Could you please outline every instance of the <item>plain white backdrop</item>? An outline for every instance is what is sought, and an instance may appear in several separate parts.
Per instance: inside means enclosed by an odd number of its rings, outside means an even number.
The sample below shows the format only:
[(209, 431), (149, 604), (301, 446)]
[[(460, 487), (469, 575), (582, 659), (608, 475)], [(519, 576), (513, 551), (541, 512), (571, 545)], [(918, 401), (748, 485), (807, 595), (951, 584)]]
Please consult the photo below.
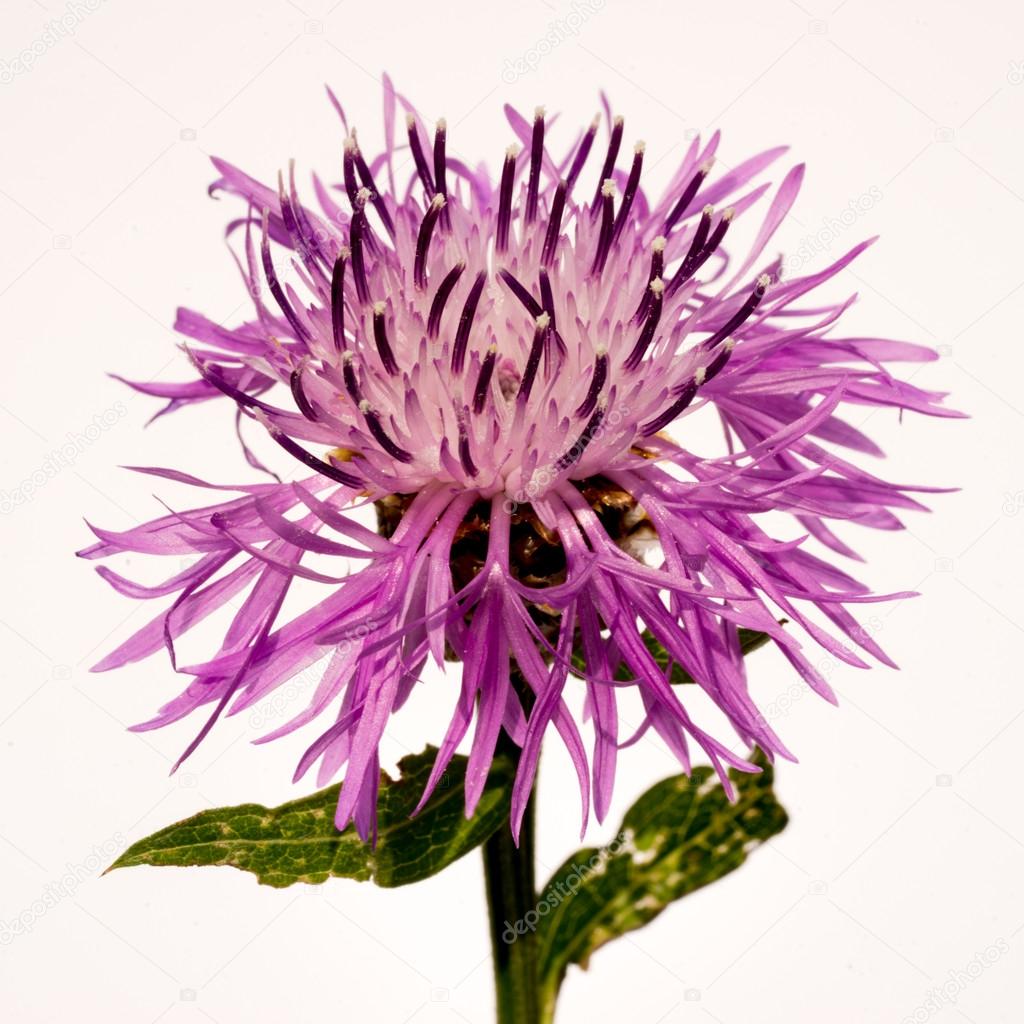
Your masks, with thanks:
[[(170, 326), (179, 303), (223, 320), (242, 315), (245, 296), (221, 239), (235, 205), (206, 198), (215, 153), (270, 181), (288, 159), (337, 177), (342, 135), (322, 89), (329, 82), (370, 147), (379, 139), (380, 74), (387, 70), (428, 119), (447, 116), (452, 150), (495, 167), (511, 137), (501, 105), (561, 111), (565, 143), (608, 93), (631, 139), (646, 139), (651, 182), (663, 183), (695, 132), (722, 128), (725, 165), (781, 141), (809, 168), (805, 187), (776, 244), (819, 268), (866, 235), (883, 236), (836, 285), (861, 297), (850, 324), (936, 347), (938, 361), (908, 368), (916, 384), (948, 391), (972, 419), (958, 423), (866, 413), (867, 427), (891, 454), (877, 469), (897, 480), (963, 488), (908, 519), (907, 531), (852, 537), (869, 561), (860, 571), (878, 590), (919, 589), (921, 598), (870, 609), (870, 626), (903, 670), (863, 672), (823, 663), (842, 700), (837, 711), (806, 692), (772, 651), (750, 663), (756, 693), (801, 764), (781, 766), (777, 787), (793, 821), (736, 874), (673, 907), (651, 926), (608, 947), (567, 981), (559, 1020), (691, 1024), (1017, 1021), (1024, 948), (1024, 829), (1018, 775), (1024, 728), (1021, 682), (1024, 366), (1022, 353), (1024, 198), (1024, 12), (1011, 1), (886, 3), (881, 0), (745, 0), (727, 5), (615, 0), (528, 0), (519, 4), (253, 0), (244, 3), (6, 0), (0, 20), (0, 272), (3, 582), (0, 592), (0, 1013), (19, 1024), (68, 1020), (165, 1024), (349, 1020), (487, 1023), (493, 1011), (481, 869), (474, 855), (423, 885), (393, 892), (339, 880), (318, 889), (270, 890), (232, 869), (100, 871), (125, 844), (208, 805), (283, 800), (309, 790), (288, 783), (303, 738), (258, 749), (259, 716), (224, 722), (177, 777), (167, 772), (195, 725), (141, 737), (124, 731), (176, 691), (163, 659), (99, 677), (87, 668), (152, 611), (114, 595), (72, 552), (90, 539), (82, 518), (118, 529), (161, 513), (154, 494), (179, 503), (195, 496), (116, 468), (126, 464), (174, 465), (215, 481), (253, 479), (234, 443), (227, 406), (215, 403), (142, 429), (156, 407), (104, 375), (173, 381), (188, 373)], [(577, 796), (561, 755), (552, 749), (542, 773), (540, 875), (577, 847)], [(436, 679), (388, 729), (390, 762), (440, 736), (451, 684)], [(627, 752), (610, 821), (588, 838), (609, 839), (624, 808), (647, 786), (676, 767), (654, 740)]]

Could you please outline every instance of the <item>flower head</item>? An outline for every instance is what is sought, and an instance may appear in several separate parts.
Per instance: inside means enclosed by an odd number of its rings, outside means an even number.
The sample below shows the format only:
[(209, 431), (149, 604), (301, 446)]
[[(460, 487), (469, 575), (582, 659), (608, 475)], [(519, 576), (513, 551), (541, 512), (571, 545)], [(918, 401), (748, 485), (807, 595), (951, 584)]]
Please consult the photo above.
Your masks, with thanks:
[[(864, 654), (890, 662), (848, 608), (878, 598), (826, 557), (854, 553), (831, 528), (837, 520), (894, 530), (899, 510), (920, 508), (910, 487), (888, 483), (843, 455), (881, 453), (844, 415), (885, 406), (944, 416), (941, 397), (892, 377), (887, 361), (932, 359), (931, 351), (902, 342), (836, 334), (845, 307), (806, 297), (857, 257), (865, 242), (822, 271), (785, 280), (766, 247), (796, 198), (804, 169), (791, 169), (774, 192), (756, 180), (785, 150), (772, 149), (715, 175), (717, 136), (693, 142), (660, 199), (642, 189), (643, 143), (622, 157), (623, 118), (595, 119), (564, 155), (551, 152), (543, 109), (529, 121), (508, 109), (515, 136), (496, 181), (449, 155), (444, 121), (429, 135), (418, 113), (385, 82), (386, 149), (371, 159), (346, 125), (340, 185), (313, 180), (319, 210), (300, 202), (293, 169), (272, 190), (218, 159), (215, 189), (243, 199), (239, 266), (255, 308), (247, 321), (228, 328), (186, 309), (177, 318), (198, 376), (185, 384), (134, 384), (178, 406), (225, 395), (294, 459), (292, 479), (219, 488), (237, 494), (117, 534), (99, 529), (89, 559), (128, 551), (196, 558), (160, 586), (142, 586), (102, 566), (99, 571), (117, 590), (136, 598), (171, 598), (170, 606), (96, 666), (107, 670), (167, 649), (187, 688), (140, 729), (156, 728), (207, 707), (206, 721), (186, 757), (222, 714), (244, 710), (313, 664), (323, 671), (310, 705), (266, 740), (327, 717), (297, 768), (299, 776), (317, 761), (322, 781), (345, 771), (336, 823), (373, 835), (381, 734), (432, 660), (444, 670), (448, 653), (463, 664), (459, 683), (430, 683), (453, 712), (424, 801), (471, 730), (466, 813), (480, 796), (502, 729), (522, 750), (513, 804), (513, 828), (524, 813), (543, 735), (553, 726), (577, 768), (586, 823), (592, 794), (598, 819), (609, 807), (618, 750), (652, 728), (688, 768), (694, 743), (718, 769), (752, 766), (693, 719), (686, 696), (645, 642), (653, 637), (724, 713), (741, 742), (791, 756), (748, 694), (738, 630), (766, 632), (811, 688), (832, 701), (832, 690), (802, 650), (798, 632), (848, 664), (865, 667)], [(222, 646), (201, 664), (176, 665), (175, 640), (212, 612), (240, 599)], [(700, 412), (718, 415), (726, 442), (718, 451), (694, 451), (686, 424)], [(735, 261), (724, 250), (733, 222), (765, 206), (753, 244)], [(632, 736), (619, 731), (619, 688), (636, 688), (645, 717)], [(318, 590), (309, 610), (283, 618), (284, 596), (299, 581)], [(588, 745), (564, 698), (577, 686), (586, 689)], [(375, 534), (351, 513), (372, 500), (382, 528)], [(768, 532), (764, 515), (781, 511), (794, 527)], [(180, 471), (145, 469), (172, 480), (213, 487)], [(397, 105), (406, 110), (404, 143), (394, 141)]]

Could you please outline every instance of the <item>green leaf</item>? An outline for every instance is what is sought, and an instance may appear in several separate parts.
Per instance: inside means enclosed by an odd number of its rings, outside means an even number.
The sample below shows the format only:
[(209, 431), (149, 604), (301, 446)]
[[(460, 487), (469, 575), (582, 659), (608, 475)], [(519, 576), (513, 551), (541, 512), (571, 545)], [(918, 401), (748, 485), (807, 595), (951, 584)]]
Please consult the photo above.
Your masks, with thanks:
[[(665, 671), (671, 663), (670, 683), (674, 685), (690, 684), (694, 682), (690, 674), (677, 663), (673, 662), (670, 655), (649, 630), (644, 630), (641, 635), (641, 639), (660, 668)], [(741, 628), (738, 631), (741, 654), (745, 656), (766, 644), (770, 638), (766, 632)], [(586, 673), (586, 662), (581, 652), (578, 648), (572, 657), (572, 665), (575, 672), (583, 677)], [(620, 662), (614, 675), (617, 680), (627, 682), (635, 678), (633, 674), (625, 662)], [(781, 620), (779, 625), (784, 624), (786, 620)]]
[(398, 887), (430, 877), (482, 843), (499, 827), (507, 827), (514, 767), (509, 757), (496, 756), (485, 789), (472, 819), (466, 820), (464, 812), (465, 757), (455, 756), (430, 800), (417, 817), (409, 818), (420, 797), (438, 751), (430, 746), (422, 753), (405, 757), (399, 763), (399, 779), (381, 773), (378, 809), (379, 834), (376, 849), (362, 841), (351, 827), (340, 833), (333, 824), (339, 784), (273, 809), (254, 804), (208, 810), (166, 828), (132, 845), (108, 870), (138, 865), (171, 866), (227, 865), (256, 874), (257, 882), (280, 888), (297, 883), (322, 883), (330, 877), (370, 880), (383, 887)]
[[(581, 849), (552, 874), (538, 901), (536, 926), (539, 948), (541, 997), (545, 1022), (552, 1020), (558, 992), (570, 963), (586, 967), (592, 954), (603, 945), (650, 922), (673, 902), (739, 868), (753, 848), (785, 828), (788, 816), (773, 794), (773, 768), (759, 751), (752, 758), (763, 770), (757, 775), (730, 772), (738, 790), (738, 802), (730, 803), (713, 770), (706, 767), (695, 768), (691, 779), (681, 775), (664, 780), (647, 791), (628, 811), (616, 839), (605, 847)], [(531, 921), (523, 921), (520, 930), (531, 927)]]

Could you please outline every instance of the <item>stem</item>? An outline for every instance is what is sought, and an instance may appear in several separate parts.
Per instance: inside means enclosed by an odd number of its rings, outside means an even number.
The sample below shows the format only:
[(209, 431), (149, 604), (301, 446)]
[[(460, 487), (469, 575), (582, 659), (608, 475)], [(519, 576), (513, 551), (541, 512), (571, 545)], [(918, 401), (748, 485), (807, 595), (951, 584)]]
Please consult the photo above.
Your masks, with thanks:
[(537, 935), (523, 924), (527, 914), (536, 910), (537, 900), (534, 875), (535, 831), (535, 792), (531, 796), (524, 816), (518, 849), (507, 824), (500, 827), (483, 845), (483, 852), (497, 1002), (497, 1024), (540, 1024), (537, 960)]

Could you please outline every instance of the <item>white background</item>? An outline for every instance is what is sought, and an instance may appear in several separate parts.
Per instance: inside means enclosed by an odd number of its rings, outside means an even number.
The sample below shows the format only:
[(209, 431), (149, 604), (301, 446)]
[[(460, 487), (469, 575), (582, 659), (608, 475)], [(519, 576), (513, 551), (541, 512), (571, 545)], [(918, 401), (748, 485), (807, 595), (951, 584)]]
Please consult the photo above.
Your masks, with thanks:
[[(342, 136), (322, 90), (330, 82), (367, 142), (379, 140), (379, 74), (386, 69), (429, 119), (447, 115), (452, 150), (495, 167), (511, 137), (501, 104), (563, 111), (562, 140), (591, 118), (604, 87), (634, 138), (646, 139), (650, 179), (663, 183), (694, 132), (721, 126), (726, 166), (781, 140), (810, 165), (805, 188), (777, 242), (787, 252), (825, 231), (817, 268), (868, 234), (883, 237), (837, 284), (861, 295), (852, 325), (937, 347), (938, 362), (908, 369), (916, 384), (948, 391), (972, 420), (952, 422), (860, 414), (891, 455), (879, 470), (898, 480), (963, 488), (909, 518), (906, 532), (851, 536), (870, 560), (862, 572), (877, 589), (920, 589), (921, 598), (872, 609), (871, 626), (903, 671), (825, 668), (843, 701), (837, 711), (801, 689), (772, 651), (754, 656), (755, 690), (801, 763), (781, 767), (778, 788), (793, 822), (739, 871), (594, 957), (590, 972), (571, 971), (559, 1020), (721, 1024), (935, 1020), (992, 1024), (1019, 1020), (1019, 978), (1024, 967), (1024, 835), (1018, 775), (1024, 729), (1021, 675), (1024, 468), (1021, 461), (1024, 192), (1024, 12), (1011, 1), (776, 0), (686, 5), (671, 2), (373, 3), (271, 0), (104, 3), (73, 15), (74, 33), (42, 47), (29, 71), (6, 73), (66, 8), (57, 0), (4, 0), (1, 34), (0, 272), (3, 582), (0, 592), (0, 930), (21, 917), (26, 933), (0, 932), (0, 1013), (19, 1024), (68, 1020), (165, 1024), (349, 1020), (486, 1023), (493, 1012), (480, 867), (474, 855), (424, 885), (390, 892), (339, 880), (320, 889), (273, 891), (232, 870), (131, 870), (97, 877), (117, 847), (207, 805), (297, 796), (288, 779), (304, 738), (256, 749), (246, 716), (222, 724), (177, 778), (167, 772), (195, 725), (141, 737), (124, 731), (175, 692), (171, 670), (160, 658), (104, 677), (86, 670), (152, 610), (116, 596), (71, 552), (89, 541), (83, 517), (115, 529), (161, 514), (153, 493), (180, 504), (195, 495), (118, 470), (118, 464), (168, 464), (223, 482), (254, 478), (235, 446), (225, 403), (187, 411), (142, 430), (157, 403), (133, 396), (104, 373), (171, 380), (188, 374), (169, 326), (179, 302), (230, 321), (245, 298), (220, 236), (237, 206), (205, 197), (214, 152), (269, 181), (291, 156), (337, 180)], [(574, 849), (578, 796), (556, 750), (543, 768), (540, 859), (549, 868)], [(439, 736), (452, 684), (437, 680), (388, 729), (390, 759)], [(608, 838), (628, 802), (675, 766), (653, 739), (625, 754), (612, 819), (590, 838)], [(76, 456), (26, 498), (25, 485), (70, 438)], [(947, 983), (956, 1003), (928, 1008), (926, 990)], [(80, 880), (39, 913), (70, 868)], [(841, 216), (866, 195), (876, 199), (848, 225)], [(969, 965), (993, 944), (1001, 951), (981, 972)]]

